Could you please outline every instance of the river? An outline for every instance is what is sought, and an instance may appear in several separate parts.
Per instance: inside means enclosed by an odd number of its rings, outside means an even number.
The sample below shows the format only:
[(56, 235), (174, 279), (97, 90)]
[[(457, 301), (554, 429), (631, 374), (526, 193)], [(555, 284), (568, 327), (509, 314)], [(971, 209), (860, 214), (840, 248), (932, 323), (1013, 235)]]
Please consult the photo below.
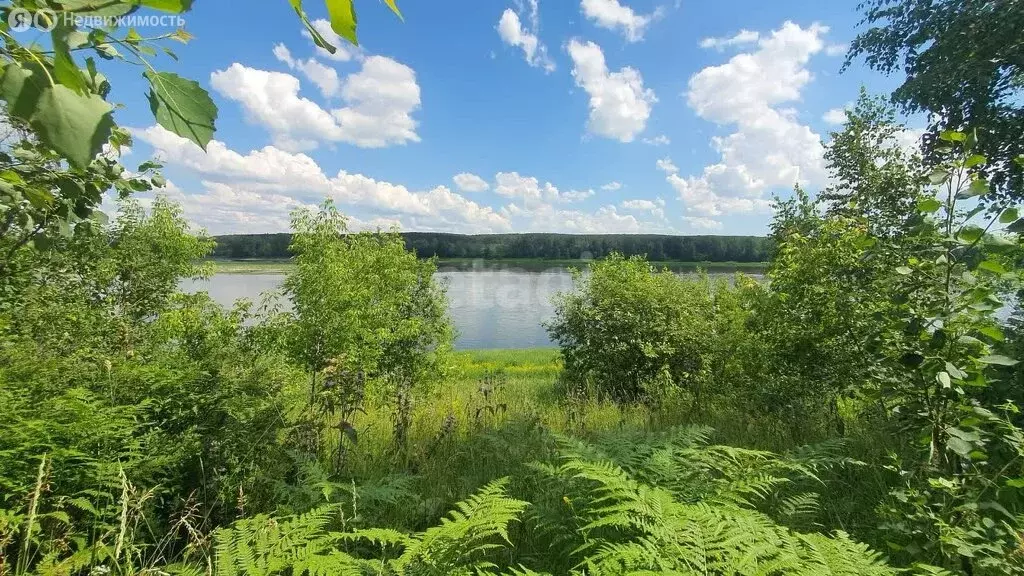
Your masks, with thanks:
[[(542, 324), (553, 316), (552, 296), (559, 292), (572, 290), (572, 277), (567, 268), (552, 268), (544, 270), (526, 270), (518, 268), (484, 268), (473, 270), (442, 270), (436, 275), (446, 284), (452, 321), (457, 331), (456, 349), (524, 348), (553, 346)], [(279, 273), (218, 273), (206, 281), (185, 281), (180, 288), (187, 292), (206, 291), (217, 303), (230, 307), (236, 299), (245, 298), (258, 301), (262, 293), (279, 288), (285, 276)]]

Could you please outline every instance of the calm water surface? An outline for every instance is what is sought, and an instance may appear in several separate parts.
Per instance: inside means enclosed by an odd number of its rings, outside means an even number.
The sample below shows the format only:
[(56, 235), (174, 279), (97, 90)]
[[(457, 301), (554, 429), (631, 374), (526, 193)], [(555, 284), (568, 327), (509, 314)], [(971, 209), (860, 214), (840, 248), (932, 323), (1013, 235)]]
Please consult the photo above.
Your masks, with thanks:
[[(558, 292), (572, 290), (571, 274), (564, 268), (535, 271), (511, 269), (491, 269), (439, 271), (438, 276), (446, 282), (452, 321), (458, 333), (456, 347), (461, 349), (542, 347), (553, 346), (542, 324), (553, 316), (552, 296)], [(279, 288), (285, 277), (281, 274), (242, 274), (220, 273), (205, 281), (186, 281), (181, 288), (188, 292), (204, 290), (221, 305), (229, 306), (240, 297), (258, 301), (262, 293)]]

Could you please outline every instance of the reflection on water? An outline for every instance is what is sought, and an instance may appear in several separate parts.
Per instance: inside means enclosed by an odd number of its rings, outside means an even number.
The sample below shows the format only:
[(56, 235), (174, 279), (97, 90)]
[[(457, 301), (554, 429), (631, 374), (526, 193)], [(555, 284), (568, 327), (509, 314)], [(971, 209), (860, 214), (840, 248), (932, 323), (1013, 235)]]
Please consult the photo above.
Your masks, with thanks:
[[(458, 333), (456, 347), (462, 349), (489, 348), (519, 348), (552, 346), (542, 323), (553, 316), (552, 295), (572, 289), (572, 276), (565, 267), (531, 271), (509, 268), (480, 268), (473, 270), (441, 270), (437, 276), (446, 283), (452, 321)], [(205, 281), (184, 281), (180, 287), (187, 292), (205, 290), (217, 303), (230, 307), (236, 299), (245, 298), (258, 302), (262, 293), (279, 288), (285, 277), (281, 274), (242, 274), (220, 273)]]
[(218, 273), (208, 280), (203, 281), (191, 280), (183, 280), (178, 288), (185, 292), (190, 292), (206, 291), (213, 300), (225, 307), (231, 307), (236, 300), (244, 298), (259, 303), (262, 293), (279, 289), (284, 279), (284, 274), (272, 273), (250, 274)]
[(568, 271), (558, 268), (540, 272), (527, 272), (516, 270), (449, 271), (438, 274), (447, 281), (451, 317), (459, 334), (456, 346), (460, 348), (523, 348), (552, 345), (542, 323), (552, 317), (554, 308), (550, 298), (557, 292), (572, 290), (572, 278)]

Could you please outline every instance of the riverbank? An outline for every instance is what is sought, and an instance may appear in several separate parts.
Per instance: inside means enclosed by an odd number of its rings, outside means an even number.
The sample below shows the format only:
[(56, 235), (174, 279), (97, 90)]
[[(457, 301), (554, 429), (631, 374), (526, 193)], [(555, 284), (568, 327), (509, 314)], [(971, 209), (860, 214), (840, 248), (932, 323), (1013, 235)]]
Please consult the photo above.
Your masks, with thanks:
[[(515, 269), (534, 271), (556, 268), (585, 267), (589, 261), (577, 259), (455, 259), (438, 259), (438, 267), (442, 270)], [(284, 274), (291, 270), (294, 264), (288, 259), (256, 259), (234, 260), (214, 259), (213, 263), (215, 272), (235, 274)], [(696, 262), (652, 261), (651, 264), (659, 268), (663, 267), (678, 272), (694, 271), (699, 269), (717, 272), (733, 272), (762, 273), (767, 265), (763, 262)]]

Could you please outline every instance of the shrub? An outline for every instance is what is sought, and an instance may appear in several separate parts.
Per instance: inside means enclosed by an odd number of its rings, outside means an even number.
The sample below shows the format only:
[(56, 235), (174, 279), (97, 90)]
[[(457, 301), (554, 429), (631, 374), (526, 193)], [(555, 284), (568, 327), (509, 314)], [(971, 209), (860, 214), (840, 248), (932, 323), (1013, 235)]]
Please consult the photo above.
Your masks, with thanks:
[[(357, 408), (366, 385), (368, 393), (391, 399), (395, 410), (395, 437), (400, 448), (404, 447), (411, 411), (413, 387), (443, 378), (453, 338), (444, 291), (433, 278), (436, 266), (433, 260), (418, 260), (415, 253), (407, 251), (399, 233), (367, 232), (348, 235), (346, 220), (328, 200), (319, 211), (300, 210), (292, 215), (294, 234), (291, 247), (297, 268), (285, 280), (285, 291), (295, 309), (287, 329), (293, 357), (311, 373), (309, 404), (324, 417), (338, 417)], [(339, 435), (336, 445), (330, 448), (341, 460), (343, 439)], [(342, 433), (354, 439), (355, 433), (343, 418)], [(338, 399), (338, 391), (344, 389), (344, 398)]]
[(574, 389), (619, 402), (653, 401), (676, 388), (686, 389), (698, 401), (708, 378), (711, 344), (714, 328), (714, 300), (710, 283), (705, 275), (696, 281), (684, 279), (666, 270), (657, 271), (642, 257), (626, 258), (614, 253), (609, 259), (591, 263), (588, 275), (576, 270), (574, 277), (575, 292), (557, 295), (555, 317), (546, 327), (560, 347), (565, 364), (565, 378)]

